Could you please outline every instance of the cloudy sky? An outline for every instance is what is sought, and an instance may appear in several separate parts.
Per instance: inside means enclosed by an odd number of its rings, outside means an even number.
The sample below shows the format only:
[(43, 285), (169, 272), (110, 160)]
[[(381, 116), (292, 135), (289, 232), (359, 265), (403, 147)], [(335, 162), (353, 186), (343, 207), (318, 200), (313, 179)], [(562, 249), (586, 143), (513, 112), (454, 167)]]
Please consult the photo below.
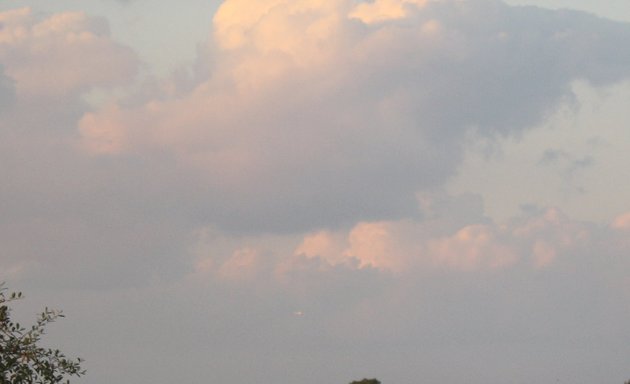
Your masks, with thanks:
[(76, 383), (107, 384), (227, 383), (294, 384), (345, 383), (364, 377), (377, 377), (385, 384), (452, 383), (620, 383), (630, 378), (630, 78), (630, 2), (623, 0), (191, 0), (184, 2), (136, 0), (1, 0), (0, 15), (0, 280), (27, 296), (15, 309), (15, 316), (27, 322), (43, 305), (63, 309), (68, 317), (50, 328), (47, 342), (86, 360), (88, 376)]

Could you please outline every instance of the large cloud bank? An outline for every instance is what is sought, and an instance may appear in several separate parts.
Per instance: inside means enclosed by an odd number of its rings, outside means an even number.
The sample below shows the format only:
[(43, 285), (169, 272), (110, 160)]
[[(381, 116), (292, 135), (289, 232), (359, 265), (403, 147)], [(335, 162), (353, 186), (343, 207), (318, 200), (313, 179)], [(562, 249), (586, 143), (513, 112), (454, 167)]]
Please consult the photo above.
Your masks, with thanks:
[[(417, 383), (418, 366), (433, 381), (507, 382), (518, 372), (532, 381), (549, 381), (561, 366), (568, 382), (602, 382), (602, 371), (621, 377), (626, 366), (617, 360), (628, 353), (630, 306), (629, 213), (623, 213), (606, 225), (577, 221), (556, 208), (536, 207), (502, 224), (483, 215), (483, 201), (476, 195), (449, 196), (443, 187), (462, 164), (464, 152), (470, 142), (522, 135), (574, 98), (572, 85), (579, 80), (598, 87), (619, 83), (630, 76), (630, 26), (581, 13), (508, 6), (499, 1), (421, 0), (226, 0), (213, 17), (209, 39), (200, 47), (198, 62), (167, 79), (138, 79), (139, 60), (131, 49), (111, 39), (106, 21), (75, 12), (44, 16), (26, 8), (0, 13), (0, 238), (0, 279), (69, 295), (59, 305), (76, 314), (78, 326), (65, 332), (90, 356), (95, 383), (130, 381), (141, 383), (182, 381), (182, 371), (188, 382), (336, 382), (370, 374), (402, 383)], [(528, 361), (539, 373), (520, 371), (513, 361)]]
[(518, 134), (542, 119), (572, 97), (571, 82), (582, 78), (600, 86), (627, 77), (630, 55), (618, 47), (630, 36), (627, 26), (576, 13), (509, 7), (496, 1), (381, 1), (357, 4), (351, 1), (268, 1), (252, 2), (226, 1), (215, 15), (212, 41), (208, 54), (214, 58), (208, 76), (187, 91), (166, 93), (129, 108), (117, 104), (84, 116), (79, 125), (85, 147), (96, 155), (141, 157), (162, 154), (188, 171), (199, 194), (192, 193), (197, 212), (221, 226), (239, 229), (306, 229), (333, 224), (347, 224), (366, 219), (386, 219), (407, 216), (416, 204), (414, 194), (421, 189), (441, 185), (456, 169), (461, 160), (462, 144), (472, 134), (487, 136)]

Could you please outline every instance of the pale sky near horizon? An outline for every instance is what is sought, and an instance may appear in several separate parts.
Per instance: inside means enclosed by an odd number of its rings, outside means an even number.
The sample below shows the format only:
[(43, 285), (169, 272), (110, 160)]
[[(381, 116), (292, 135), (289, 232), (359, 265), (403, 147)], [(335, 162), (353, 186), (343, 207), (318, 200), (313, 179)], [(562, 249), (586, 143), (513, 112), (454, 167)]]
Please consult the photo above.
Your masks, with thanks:
[(85, 360), (89, 375), (75, 383), (108, 384), (227, 383), (292, 384), (343, 383), (374, 376), (386, 384), (620, 383), (630, 379), (630, 77), (630, 0), (192, 0), (181, 3), (141, 0), (0, 0), (0, 280), (26, 296), (14, 313), (25, 324), (41, 307), (63, 308), (67, 317), (50, 327), (47, 342)]

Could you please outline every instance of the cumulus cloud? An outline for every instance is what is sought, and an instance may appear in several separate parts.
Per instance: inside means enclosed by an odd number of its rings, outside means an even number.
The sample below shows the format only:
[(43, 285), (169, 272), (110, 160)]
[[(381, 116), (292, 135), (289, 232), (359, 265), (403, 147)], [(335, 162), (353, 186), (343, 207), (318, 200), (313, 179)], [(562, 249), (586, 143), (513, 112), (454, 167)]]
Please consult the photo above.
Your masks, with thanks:
[[(44, 17), (26, 9), (2, 13), (0, 99), (9, 101), (0, 121), (0, 202), (0, 278), (26, 285), (71, 314), (63, 341), (85, 349), (93, 382), (170, 382), (184, 378), (189, 382), (347, 382), (369, 371), (389, 382), (412, 383), (420, 370), (427, 381), (509, 382), (514, 376), (513, 361), (529, 361), (540, 370), (540, 382), (557, 375), (559, 355), (566, 359), (567, 382), (592, 382), (628, 366), (617, 357), (628, 355), (630, 217), (624, 213), (606, 226), (577, 221), (557, 209), (533, 209), (501, 224), (483, 216), (483, 200), (475, 195), (450, 196), (441, 190), (445, 181), (456, 172), (469, 139), (520, 135), (572, 97), (571, 84), (580, 78), (600, 87), (627, 78), (630, 66), (627, 44), (630, 26), (575, 12), (511, 7), (496, 1), (340, 0), (225, 0), (213, 20), (212, 33), (192, 76), (166, 80), (92, 108), (80, 99), (87, 90), (130, 82), (138, 62), (130, 50), (112, 41), (104, 21), (73, 12)], [(570, 169), (588, 166), (588, 159), (551, 151), (545, 161)]]
[[(618, 243), (618, 232), (627, 230), (627, 215), (622, 215), (611, 223), (610, 228), (573, 220), (556, 208), (550, 208), (543, 211), (525, 214), (505, 223), (495, 223), (479, 217), (472, 221), (451, 211), (449, 217), (439, 216), (431, 219), (361, 222), (348, 229), (334, 231), (328, 230), (298, 235), (277, 236), (272, 242), (265, 236), (234, 236), (213, 230), (214, 235), (208, 237), (206, 230), (199, 233), (196, 255), (195, 275), (230, 279), (240, 277), (247, 280), (266, 279), (281, 279), (295, 269), (303, 271), (305, 267), (324, 273), (338, 267), (343, 269), (373, 271), (401, 277), (422, 274), (437, 274), (447, 271), (454, 273), (503, 273), (514, 269), (533, 271), (565, 268), (575, 262), (572, 258), (582, 250), (592, 248), (603, 250), (610, 244)], [(622, 242), (618, 245), (623, 248), (628, 245)]]
[(369, 24), (391, 20), (399, 19), (403, 19), (407, 17), (409, 13), (407, 7), (414, 5), (420, 7), (425, 6), (428, 0), (409, 0), (405, 1), (393, 0), (378, 0), (370, 3), (359, 3), (353, 9), (349, 15), (352, 18), (358, 19), (364, 23)]
[[(15, 202), (4, 217), (5, 233), (33, 233), (67, 241), (75, 232), (84, 233), (71, 258), (78, 260), (98, 238), (99, 228), (92, 215), (115, 228), (125, 241), (107, 240), (108, 248), (128, 242), (125, 232), (152, 239), (151, 243), (118, 250), (118, 261), (136, 254), (143, 261), (154, 255), (166, 265), (177, 264), (167, 256), (175, 253), (186, 260), (188, 234), (210, 225), (238, 236), (293, 233), (280, 261), (253, 246), (231, 247), (220, 260), (203, 256), (189, 266), (193, 270), (210, 272), (219, 278), (235, 277), (241, 265), (252, 266), (242, 277), (246, 280), (263, 271), (281, 271), (312, 262), (324, 269), (331, 267), (399, 273), (423, 264), (466, 270), (505, 269), (528, 257), (537, 268), (553, 265), (563, 253), (564, 237), (517, 235), (524, 228), (500, 228), (480, 219), (481, 201), (465, 197), (448, 208), (441, 206), (441, 196), (428, 193), (456, 172), (465, 142), (472, 133), (485, 136), (519, 133), (541, 119), (570, 95), (570, 82), (581, 77), (599, 85), (625, 77), (623, 51), (601, 61), (616, 40), (628, 33), (627, 26), (578, 13), (509, 7), (499, 2), (415, 1), (357, 3), (344, 1), (263, 1), (250, 5), (234, 0), (225, 2), (214, 18), (210, 49), (214, 58), (209, 77), (196, 79), (197, 84), (168, 91), (159, 86), (132, 101), (126, 100), (89, 111), (77, 97), (88, 88), (129, 80), (137, 63), (129, 50), (111, 41), (105, 23), (76, 12), (40, 18), (27, 8), (4, 13), (0, 53), (9, 59), (4, 72), (20, 95), (53, 101), (55, 94), (74, 94), (75, 102), (33, 113), (26, 102), (13, 109), (13, 120), (4, 120), (5, 133), (19, 126), (60, 126), (59, 131), (7, 135), (4, 166), (14, 182), (1, 186), (4, 200)], [(10, 252), (37, 261), (36, 252), (21, 242)], [(455, 223), (443, 219), (445, 211), (456, 210), (468, 218)], [(78, 57), (108, 63), (104, 72), (81, 61)], [(47, 228), (59, 219), (63, 224), (55, 237)], [(78, 127), (82, 151), (76, 151), (75, 133), (67, 128)], [(35, 84), (36, 73), (46, 73), (46, 81)], [(261, 267), (266, 259), (276, 260), (270, 270)]]
[(559, 254), (570, 254), (589, 241), (590, 230), (587, 225), (567, 219), (558, 209), (549, 209), (541, 214), (515, 220), (507, 224), (499, 225), (476, 224), (467, 226), (459, 230), (453, 235), (429, 242), (429, 249), (435, 262), (440, 265), (463, 270), (490, 269), (502, 269), (514, 266), (517, 262), (521, 262), (533, 268), (543, 268), (550, 267)]
[(107, 23), (101, 19), (91, 18), (81, 12), (72, 12), (58, 13), (45, 18), (37, 17), (30, 8), (21, 8), (0, 13), (0, 59), (4, 65), (6, 72), (15, 82), (17, 92), (26, 96), (62, 96), (85, 91), (93, 87), (119, 84), (135, 73), (137, 64), (134, 53), (129, 49), (115, 43), (110, 39)]
[(630, 56), (618, 43), (630, 36), (629, 26), (576, 12), (510, 7), (500, 2), (422, 1), (380, 1), (360, 4), (350, 1), (293, 1), (273, 0), (253, 2), (230, 0), (223, 3), (214, 18), (210, 49), (213, 58), (209, 78), (202, 79), (188, 92), (158, 95), (135, 107), (113, 106), (85, 115), (79, 125), (84, 147), (95, 155), (123, 156), (162, 153), (189, 171), (202, 195), (195, 197), (198, 210), (223, 227), (236, 230), (305, 229), (408, 216), (415, 210), (415, 192), (444, 184), (461, 162), (463, 145), (471, 134), (490, 138), (500, 135), (515, 135), (541, 121), (562, 103), (572, 101), (571, 82), (582, 78), (598, 86), (627, 78)]

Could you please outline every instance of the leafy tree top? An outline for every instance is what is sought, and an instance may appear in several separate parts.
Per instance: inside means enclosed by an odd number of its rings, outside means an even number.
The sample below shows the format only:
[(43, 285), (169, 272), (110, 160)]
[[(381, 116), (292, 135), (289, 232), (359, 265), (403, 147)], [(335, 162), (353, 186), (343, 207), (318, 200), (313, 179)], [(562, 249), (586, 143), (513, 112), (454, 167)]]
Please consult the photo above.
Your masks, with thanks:
[(22, 294), (18, 292), (8, 293), (4, 283), (0, 283), (0, 384), (46, 384), (69, 383), (68, 377), (73, 376), (79, 377), (85, 374), (80, 365), (82, 361), (80, 358), (74, 359), (69, 359), (57, 349), (43, 348), (38, 345), (45, 332), (45, 327), (59, 318), (63, 317), (62, 312), (46, 308), (41, 314), (34, 325), (29, 328), (24, 327), (10, 319), (11, 311), (9, 304), (14, 301), (22, 298)]

